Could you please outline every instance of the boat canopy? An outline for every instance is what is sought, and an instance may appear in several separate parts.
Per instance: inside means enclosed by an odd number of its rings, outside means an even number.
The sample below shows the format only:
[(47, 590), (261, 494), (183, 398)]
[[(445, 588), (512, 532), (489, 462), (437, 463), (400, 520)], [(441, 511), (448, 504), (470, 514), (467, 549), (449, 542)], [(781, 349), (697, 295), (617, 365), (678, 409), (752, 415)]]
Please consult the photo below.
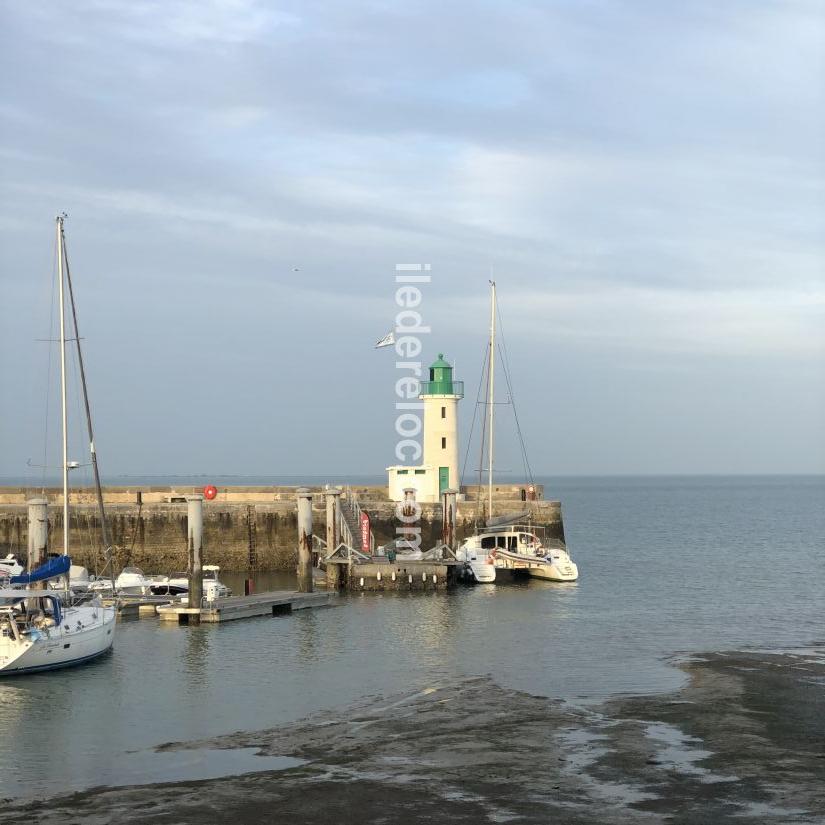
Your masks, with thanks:
[(12, 604), (0, 605), (7, 610), (12, 609), (16, 603), (25, 600), (37, 599), (47, 601), (51, 604), (53, 616), (56, 624), (60, 624), (63, 613), (60, 600), (57, 594), (39, 590), (0, 589), (0, 602), (8, 601)]
[(512, 526), (520, 522), (522, 523), (529, 520), (531, 514), (529, 510), (520, 512), (507, 514), (491, 518), (486, 521), (486, 529), (490, 530), (511, 529)]
[(31, 572), (10, 577), (10, 583), (14, 585), (25, 584), (48, 580), (68, 573), (71, 566), (71, 560), (69, 556), (61, 555), (50, 559), (43, 565)]

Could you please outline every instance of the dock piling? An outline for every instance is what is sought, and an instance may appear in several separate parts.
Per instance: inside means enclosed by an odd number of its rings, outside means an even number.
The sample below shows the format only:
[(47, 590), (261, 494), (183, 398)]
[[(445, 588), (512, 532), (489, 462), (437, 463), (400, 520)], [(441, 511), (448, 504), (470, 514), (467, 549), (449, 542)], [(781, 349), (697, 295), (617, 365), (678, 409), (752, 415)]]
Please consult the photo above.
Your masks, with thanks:
[[(27, 501), (28, 507), (28, 535), (27, 570), (30, 572), (44, 563), (47, 557), (48, 529), (47, 498), (34, 498)], [(33, 589), (45, 589), (45, 583), (41, 582), (33, 585)], [(30, 607), (36, 609), (36, 600), (32, 600)]]
[(47, 502), (46, 498), (34, 498), (27, 501), (28, 509), (28, 559), (27, 566), (29, 571), (35, 569), (45, 561), (47, 554), (48, 531)]
[[(189, 581), (188, 603), (190, 608), (201, 608), (203, 593), (202, 550), (203, 528), (203, 496), (198, 494), (187, 497), (187, 527), (189, 551), (188, 577)], [(192, 616), (189, 621), (196, 617)]]
[[(340, 544), (339, 518), (341, 489), (333, 487), (323, 491), (326, 498), (326, 548), (328, 554), (333, 552)], [(327, 586), (329, 590), (337, 590), (340, 586), (341, 568), (336, 564), (328, 564), (326, 568)]]
[(447, 546), (450, 550), (455, 551), (456, 517), (456, 499), (458, 491), (451, 488), (443, 491), (442, 496), (442, 543)]
[(297, 490), (298, 555), (297, 575), (298, 581), (298, 592), (309, 593), (313, 591), (312, 570), (311, 564), (313, 527), (312, 522), (312, 493), (308, 488), (302, 487)]
[(410, 487), (403, 490), (404, 499), (402, 507), (402, 511), (404, 518), (415, 522), (420, 515), (420, 510), (417, 511), (418, 506), (416, 500), (416, 488)]

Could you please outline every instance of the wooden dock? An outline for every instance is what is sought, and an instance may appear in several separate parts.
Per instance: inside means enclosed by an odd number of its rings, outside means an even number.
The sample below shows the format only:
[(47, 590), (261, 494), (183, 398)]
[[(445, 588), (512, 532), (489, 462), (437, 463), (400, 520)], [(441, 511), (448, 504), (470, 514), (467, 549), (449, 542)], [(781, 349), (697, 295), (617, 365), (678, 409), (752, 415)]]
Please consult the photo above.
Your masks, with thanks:
[(285, 615), (297, 610), (327, 606), (335, 603), (336, 594), (325, 592), (302, 593), (291, 591), (270, 591), (244, 596), (230, 597), (206, 604), (200, 608), (177, 605), (160, 606), (156, 609), (160, 620), (175, 622), (179, 624), (202, 623), (216, 623), (256, 617)]

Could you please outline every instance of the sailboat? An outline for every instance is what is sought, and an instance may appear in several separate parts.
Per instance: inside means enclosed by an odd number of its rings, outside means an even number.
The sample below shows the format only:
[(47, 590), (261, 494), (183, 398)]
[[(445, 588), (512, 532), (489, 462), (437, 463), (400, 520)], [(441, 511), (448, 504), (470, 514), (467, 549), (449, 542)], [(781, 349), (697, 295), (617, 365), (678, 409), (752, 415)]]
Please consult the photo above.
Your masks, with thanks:
[[(71, 567), (69, 552), (70, 527), (69, 514), (67, 399), (66, 374), (66, 312), (65, 289), (67, 285), (71, 305), (80, 376), (82, 382), (95, 483), (105, 543), (109, 542), (99, 478), (74, 300), (65, 246), (63, 215), (56, 219), (60, 332), (62, 436), (63, 535), (62, 554), (52, 557), (36, 569), (7, 578), (8, 587), (0, 587), (0, 676), (24, 674), (80, 664), (100, 656), (113, 646), (116, 626), (116, 608), (104, 606), (98, 597), (75, 601), (68, 586)], [(48, 581), (63, 580), (64, 591), (42, 589)]]
[(457, 552), (457, 559), (465, 562), (465, 569), (470, 580), (478, 583), (493, 582), (502, 577), (523, 574), (536, 578), (554, 581), (575, 581), (578, 577), (578, 568), (571, 558), (564, 543), (560, 541), (544, 543), (536, 528), (529, 523), (529, 511), (510, 517), (493, 518), (494, 426), (495, 395), (494, 390), (496, 339), (496, 283), (491, 281), (491, 311), (488, 365), (488, 392), (487, 413), (488, 443), (487, 514), (486, 525), (463, 541)]

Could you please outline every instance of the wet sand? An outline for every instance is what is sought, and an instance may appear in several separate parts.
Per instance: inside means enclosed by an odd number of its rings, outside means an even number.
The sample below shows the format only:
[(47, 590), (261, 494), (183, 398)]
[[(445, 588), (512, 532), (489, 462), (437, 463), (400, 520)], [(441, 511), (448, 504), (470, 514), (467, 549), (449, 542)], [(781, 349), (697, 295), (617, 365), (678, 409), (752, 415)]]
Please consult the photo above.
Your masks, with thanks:
[(196, 743), (171, 743), (160, 748), (165, 758), (197, 749), (255, 748), (260, 755), (290, 756), (304, 761), (300, 766), (207, 780), (91, 790), (45, 801), (7, 801), (0, 812), (3, 823), (248, 823), (269, 822), (310, 823), (516, 822), (597, 823), (825, 823), (825, 652), (802, 653), (712, 653), (679, 664), (689, 678), (684, 688), (671, 694), (617, 698), (585, 708), (500, 687), (487, 677), (441, 683), (403, 696), (371, 697), (343, 711), (323, 711), (295, 724), (267, 731), (247, 732)]

